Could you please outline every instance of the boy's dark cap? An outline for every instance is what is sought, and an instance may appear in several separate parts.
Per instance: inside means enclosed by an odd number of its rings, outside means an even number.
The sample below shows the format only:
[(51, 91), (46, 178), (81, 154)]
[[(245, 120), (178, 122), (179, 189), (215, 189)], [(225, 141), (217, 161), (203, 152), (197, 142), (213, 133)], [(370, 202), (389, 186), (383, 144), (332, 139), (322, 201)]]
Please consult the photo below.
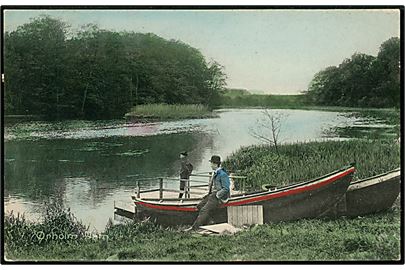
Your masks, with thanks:
[(221, 159), (220, 156), (214, 155), (213, 155), (209, 161), (216, 164), (220, 164), (221, 163)]
[(188, 155), (187, 151), (184, 151), (179, 153), (184, 156), (188, 156)]

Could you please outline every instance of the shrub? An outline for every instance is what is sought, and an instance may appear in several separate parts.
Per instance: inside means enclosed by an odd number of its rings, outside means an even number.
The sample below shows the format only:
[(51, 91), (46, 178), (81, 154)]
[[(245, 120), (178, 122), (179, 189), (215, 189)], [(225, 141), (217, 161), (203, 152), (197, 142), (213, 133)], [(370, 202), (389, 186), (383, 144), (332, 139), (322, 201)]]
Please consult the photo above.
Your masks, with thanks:
[(32, 246), (42, 246), (47, 243), (51, 242), (60, 243), (76, 243), (85, 238), (88, 233), (88, 228), (75, 218), (75, 217), (70, 211), (70, 209), (63, 209), (63, 205), (53, 202), (46, 205), (43, 221), (38, 223), (34, 223), (28, 220), (22, 215), (18, 214), (16, 215), (12, 212), (6, 214), (4, 219), (5, 245), (11, 250), (15, 250)]

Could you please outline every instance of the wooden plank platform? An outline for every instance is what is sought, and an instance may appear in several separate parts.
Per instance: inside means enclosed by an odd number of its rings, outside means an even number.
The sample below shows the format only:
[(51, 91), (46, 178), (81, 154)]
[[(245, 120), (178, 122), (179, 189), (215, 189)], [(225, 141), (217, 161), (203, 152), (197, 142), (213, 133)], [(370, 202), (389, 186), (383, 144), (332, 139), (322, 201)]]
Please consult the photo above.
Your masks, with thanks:
[(233, 234), (242, 230), (238, 228), (236, 228), (230, 224), (226, 223), (219, 223), (221, 224), (217, 224), (202, 226), (198, 227), (204, 230), (200, 232), (197, 233), (204, 234), (209, 234), (213, 233), (218, 234)]
[(114, 214), (115, 214), (122, 217), (133, 219), (135, 214), (135, 211), (128, 211), (128, 210), (117, 207), (116, 206), (114, 210)]
[(134, 204), (131, 208), (131, 204), (127, 203), (114, 202), (114, 215), (116, 215), (127, 218), (132, 219), (134, 219), (136, 210)]

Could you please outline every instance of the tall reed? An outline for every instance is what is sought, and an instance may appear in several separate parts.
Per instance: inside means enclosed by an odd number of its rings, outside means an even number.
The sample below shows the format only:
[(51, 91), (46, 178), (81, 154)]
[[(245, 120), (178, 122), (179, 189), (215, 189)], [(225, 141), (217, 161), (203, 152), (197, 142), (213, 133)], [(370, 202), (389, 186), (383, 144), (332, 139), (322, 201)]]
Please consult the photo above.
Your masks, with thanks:
[(264, 145), (244, 147), (232, 154), (223, 164), (225, 168), (238, 174), (247, 176), (245, 185), (248, 189), (252, 190), (260, 188), (262, 184), (280, 185), (284, 185), (312, 179), (321, 176), (353, 162), (356, 162), (356, 178), (363, 178), (382, 173), (386, 171), (394, 169), (400, 166), (400, 148), (398, 144), (385, 140), (350, 140), (346, 141), (333, 141), (287, 144), (278, 147), (279, 155), (276, 152), (274, 147)]
[(213, 113), (211, 112), (207, 106), (199, 104), (146, 104), (144, 105), (140, 105), (133, 107), (131, 111), (125, 115), (127, 118), (144, 119), (178, 119), (197, 118), (201, 118), (212, 117)]

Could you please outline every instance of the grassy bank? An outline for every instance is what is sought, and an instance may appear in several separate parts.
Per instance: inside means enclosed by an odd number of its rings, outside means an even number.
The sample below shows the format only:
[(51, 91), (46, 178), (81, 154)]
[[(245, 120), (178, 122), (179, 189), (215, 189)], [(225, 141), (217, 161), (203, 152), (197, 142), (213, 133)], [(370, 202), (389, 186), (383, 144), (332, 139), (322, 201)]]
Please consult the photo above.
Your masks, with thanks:
[(277, 152), (276, 148), (268, 145), (252, 146), (242, 148), (230, 156), (224, 163), (224, 167), (231, 171), (247, 176), (246, 187), (249, 190), (254, 190), (260, 188), (262, 184), (284, 185), (301, 181), (315, 178), (340, 168), (352, 162), (356, 162), (356, 178), (363, 178), (382, 173), (386, 171), (394, 169), (400, 166), (400, 149), (399, 145), (391, 140), (349, 140), (347, 141), (333, 141), (302, 143), (287, 145), (280, 145)]
[[(46, 208), (43, 221), (33, 224), (20, 216), (6, 214), (4, 226), (6, 258), (10, 260), (59, 261), (69, 260), (100, 261), (132, 260), (139, 261), (253, 261), (260, 260), (273, 261), (304, 260), (317, 261), (340, 260), (398, 260), (400, 249), (400, 207), (398, 201), (393, 208), (382, 213), (356, 218), (323, 219), (303, 220), (256, 226), (233, 235), (213, 236), (203, 236), (182, 232), (180, 228), (164, 228), (148, 222), (108, 225), (105, 231), (101, 234), (91, 232), (67, 210), (58, 205), (49, 204)], [(279, 156), (272, 147), (258, 146), (244, 148), (232, 155), (225, 163), (226, 168), (238, 169), (251, 178), (251, 188), (266, 183), (283, 184), (319, 176), (355, 160), (357, 164), (357, 177), (367, 177), (399, 166), (399, 146), (388, 141), (355, 141), (310, 143), (280, 146)]]
[(253, 94), (246, 90), (242, 89), (228, 89), (223, 92), (220, 99), (220, 108), (260, 108), (283, 109), (321, 110), (322, 111), (349, 112), (362, 112), (379, 117), (390, 117), (394, 114), (399, 116), (399, 109), (394, 107), (390, 108), (376, 108), (333, 106), (316, 105), (308, 100), (306, 96), (302, 94), (294, 95), (280, 95), (258, 94)]
[(148, 104), (146, 105), (139, 105), (132, 108), (131, 112), (125, 114), (125, 118), (129, 119), (142, 120), (144, 119), (149, 120), (173, 120), (184, 119), (201, 118), (205, 118), (214, 117), (214, 114), (207, 106), (198, 104), (178, 104), (174, 105), (166, 104)]
[[(182, 232), (178, 229), (168, 228), (164, 229), (149, 222), (121, 224), (109, 227), (100, 237), (80, 237), (75, 240), (49, 240), (34, 244), (29, 239), (36, 239), (42, 232), (40, 226), (26, 227), (28, 233), (16, 236), (24, 239), (19, 247), (9, 247), (10, 239), (6, 236), (6, 257), (10, 260), (21, 260), (56, 261), (60, 260), (89, 261), (117, 261), (121, 260), (138, 261), (253, 261), (261, 260), (272, 261), (296, 261), (303, 260), (318, 261), (341, 260), (398, 260), (400, 251), (400, 215), (398, 209), (392, 209), (387, 212), (354, 219), (343, 218), (335, 220), (304, 220), (274, 224), (256, 226), (233, 235), (213, 236), (203, 236)], [(23, 226), (14, 222), (13, 231)], [(5, 230), (9, 230), (10, 226), (7, 222)]]

